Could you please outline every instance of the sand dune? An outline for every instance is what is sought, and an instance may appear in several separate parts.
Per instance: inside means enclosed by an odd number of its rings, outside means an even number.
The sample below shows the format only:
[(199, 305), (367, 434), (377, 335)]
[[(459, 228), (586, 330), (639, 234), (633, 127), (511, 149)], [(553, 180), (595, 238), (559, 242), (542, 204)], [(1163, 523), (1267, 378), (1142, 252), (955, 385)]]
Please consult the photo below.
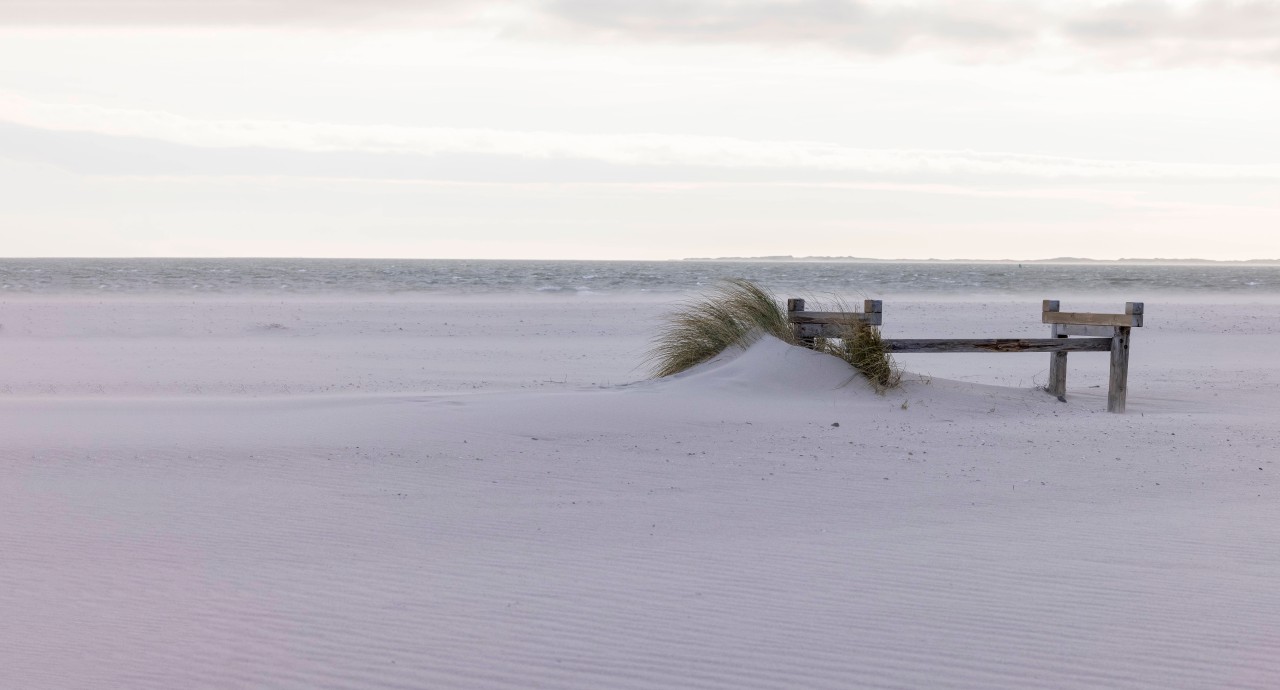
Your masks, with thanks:
[[(1067, 405), (1033, 389), (1047, 356), (963, 355), (913, 359), (904, 389), (879, 397), (837, 360), (767, 339), (669, 380), (646, 381), (635, 365), (663, 305), (646, 299), (463, 304), (470, 318), (510, 327), (483, 338), (451, 324), (459, 304), (436, 302), (239, 304), (7, 304), (1, 321), (0, 470), (0, 686), (27, 688), (669, 688), (1094, 688), (1270, 688), (1280, 684), (1280, 541), (1274, 461), (1280, 438), (1276, 305), (1156, 307), (1135, 340), (1129, 415), (1105, 414), (1105, 357), (1074, 356)], [(970, 321), (956, 305), (914, 303), (885, 327), (906, 335), (958, 335)], [(1042, 331), (1018, 304), (985, 308), (1002, 336)], [(293, 313), (294, 326), (253, 330)]]

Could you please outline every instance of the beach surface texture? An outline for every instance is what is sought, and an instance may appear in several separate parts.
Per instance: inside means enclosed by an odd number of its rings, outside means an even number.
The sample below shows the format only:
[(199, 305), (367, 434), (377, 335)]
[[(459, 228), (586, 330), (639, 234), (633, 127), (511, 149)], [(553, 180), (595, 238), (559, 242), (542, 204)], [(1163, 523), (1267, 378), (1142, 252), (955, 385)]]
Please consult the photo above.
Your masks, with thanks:
[[(1280, 300), (1146, 299), (1146, 326), (1134, 330), (1127, 414), (1106, 413), (1107, 355), (1072, 354), (1065, 404), (1043, 393), (1049, 354), (906, 355), (904, 386), (879, 396), (842, 361), (766, 338), (670, 379), (649, 380), (640, 362), (672, 297), (529, 295), (464, 297), (10, 296), (0, 308), (0, 687), (28, 690), (275, 688), (1277, 688), (1280, 675)], [(1048, 337), (1039, 319), (1039, 297), (980, 301), (886, 301), (886, 337)], [(1073, 301), (1063, 309), (1112, 312), (1140, 294)]]

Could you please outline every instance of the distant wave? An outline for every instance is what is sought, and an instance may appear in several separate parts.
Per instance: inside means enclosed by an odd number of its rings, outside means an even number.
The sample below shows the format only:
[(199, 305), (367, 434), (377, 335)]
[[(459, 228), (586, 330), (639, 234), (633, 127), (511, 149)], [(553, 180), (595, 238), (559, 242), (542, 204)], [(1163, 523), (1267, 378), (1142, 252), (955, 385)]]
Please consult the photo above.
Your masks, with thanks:
[(1253, 264), (1025, 263), (790, 261), (530, 261), (299, 259), (0, 259), (0, 294), (245, 294), (256, 295), (350, 293), (363, 294), (432, 293), (459, 294), (535, 293), (573, 295), (642, 292), (693, 292), (724, 278), (745, 277), (775, 290), (798, 294), (1031, 294), (1043, 297), (1065, 294), (1114, 292), (1120, 287), (1137, 299), (1153, 292), (1280, 294), (1280, 265)]

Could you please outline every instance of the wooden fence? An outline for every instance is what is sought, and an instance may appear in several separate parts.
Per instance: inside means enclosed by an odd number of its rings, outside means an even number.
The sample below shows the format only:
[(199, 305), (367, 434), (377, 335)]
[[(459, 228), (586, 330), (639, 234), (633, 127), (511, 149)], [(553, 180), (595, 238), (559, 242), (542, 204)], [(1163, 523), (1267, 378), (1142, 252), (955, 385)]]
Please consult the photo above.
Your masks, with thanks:
[[(1058, 300), (1044, 300), (1042, 304), (1042, 323), (1051, 325), (1051, 337), (1047, 339), (1004, 338), (984, 339), (884, 339), (886, 351), (892, 353), (971, 353), (1050, 352), (1049, 381), (1044, 390), (1065, 402), (1067, 370), (1067, 353), (1072, 352), (1110, 352), (1108, 396), (1108, 412), (1124, 413), (1126, 404), (1131, 328), (1143, 326), (1143, 302), (1128, 302), (1124, 314), (1072, 312), (1062, 312)], [(863, 312), (806, 312), (804, 299), (787, 299), (788, 319), (797, 338), (809, 342), (818, 337), (839, 338), (852, 324), (881, 325), (883, 321), (883, 306), (881, 300), (865, 300)]]

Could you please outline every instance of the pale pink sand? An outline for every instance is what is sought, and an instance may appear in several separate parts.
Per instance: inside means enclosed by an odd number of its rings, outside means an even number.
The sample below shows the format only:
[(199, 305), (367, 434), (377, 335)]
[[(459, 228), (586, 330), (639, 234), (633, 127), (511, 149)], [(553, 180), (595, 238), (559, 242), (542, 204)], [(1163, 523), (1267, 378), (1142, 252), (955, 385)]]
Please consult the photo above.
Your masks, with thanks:
[[(89, 301), (24, 299), (0, 304), (0, 688), (849, 688), (1138, 688), (1275, 687), (1280, 684), (1280, 502), (1274, 478), (1280, 436), (1280, 305), (1148, 302), (1148, 325), (1135, 334), (1129, 415), (1105, 413), (1105, 356), (1072, 354), (1067, 405), (1032, 389), (1047, 369), (1047, 355), (915, 356), (905, 389), (878, 397), (836, 360), (768, 340), (673, 379), (648, 383), (636, 366), (657, 318), (670, 304), (653, 298), (472, 300)], [(1037, 302), (896, 303), (886, 298), (886, 334), (908, 337), (1041, 334)], [(993, 332), (973, 333), (975, 315), (991, 319)], [(1114, 308), (1124, 297), (1071, 307)]]

